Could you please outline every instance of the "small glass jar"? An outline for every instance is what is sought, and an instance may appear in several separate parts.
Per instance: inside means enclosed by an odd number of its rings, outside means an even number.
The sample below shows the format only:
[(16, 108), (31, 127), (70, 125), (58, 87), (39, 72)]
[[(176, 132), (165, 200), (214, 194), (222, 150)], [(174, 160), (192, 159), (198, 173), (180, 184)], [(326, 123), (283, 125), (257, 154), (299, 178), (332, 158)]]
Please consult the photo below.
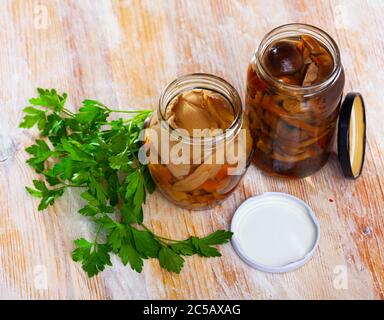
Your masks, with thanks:
[[(246, 110), (249, 119), (251, 131), (254, 140), (255, 150), (253, 160), (257, 166), (269, 174), (282, 177), (301, 178), (311, 175), (320, 169), (327, 161), (331, 151), (333, 138), (338, 117), (344, 84), (344, 73), (341, 63), (339, 50), (334, 40), (325, 32), (315, 27), (303, 24), (289, 24), (274, 29), (264, 37), (250, 62), (247, 73)], [(281, 41), (295, 39), (295, 37), (302, 38), (309, 37), (316, 40), (328, 53), (332, 59), (333, 67), (329, 69), (329, 74), (319, 82), (313, 84), (295, 83), (295, 77), (290, 84), (271, 74), (266, 66), (265, 54), (272, 44)], [(331, 60), (326, 63), (331, 66)], [(316, 60), (315, 54), (312, 59)]]
[[(236, 90), (224, 80), (213, 75), (205, 74), (190, 74), (177, 79), (168, 86), (160, 98), (157, 112), (154, 112), (147, 127), (145, 143), (150, 150), (148, 167), (153, 178), (159, 189), (167, 199), (179, 206), (192, 210), (205, 209), (213, 206), (225, 198), (234, 190), (250, 163), (253, 144), (241, 100)], [(193, 90), (204, 90), (216, 95), (228, 102), (233, 111), (233, 121), (228, 128), (218, 135), (197, 137), (183, 133), (173, 127), (166, 118), (167, 109), (170, 103), (181, 94), (192, 91)], [(180, 162), (180, 158), (175, 160), (175, 152), (179, 157), (181, 148), (189, 161)], [(229, 146), (235, 148), (228, 158)], [(171, 142), (166, 146), (167, 140)]]

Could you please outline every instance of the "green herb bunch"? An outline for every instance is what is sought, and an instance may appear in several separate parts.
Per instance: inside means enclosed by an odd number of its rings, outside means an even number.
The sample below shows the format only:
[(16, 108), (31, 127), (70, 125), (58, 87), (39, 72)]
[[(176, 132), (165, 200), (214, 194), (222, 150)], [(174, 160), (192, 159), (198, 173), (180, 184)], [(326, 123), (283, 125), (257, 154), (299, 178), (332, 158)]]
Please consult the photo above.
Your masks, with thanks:
[[(181, 241), (168, 239), (155, 234), (143, 224), (143, 205), (146, 200), (146, 194), (154, 192), (155, 186), (147, 167), (138, 161), (138, 153), (141, 146), (140, 134), (144, 127), (145, 120), (151, 115), (151, 110), (129, 111), (114, 110), (95, 100), (84, 100), (76, 114), (65, 107), (67, 94), (58, 94), (56, 90), (38, 89), (38, 97), (29, 100), (30, 105), (24, 109), (25, 115), (20, 128), (31, 128), (35, 126), (39, 129), (41, 138), (25, 150), (31, 155), (27, 163), (41, 176), (42, 180), (33, 180), (34, 188), (25, 187), (30, 194), (41, 199), (38, 210), (43, 210), (54, 203), (69, 188), (78, 188), (86, 205), (77, 212), (88, 217), (96, 224), (95, 238), (90, 241), (81, 238), (74, 241), (75, 247), (72, 253), (73, 260), (80, 262), (85, 272), (91, 277), (104, 270), (106, 266), (111, 266), (111, 253), (116, 254), (125, 266), (129, 264), (136, 272), (142, 272), (143, 260), (150, 258), (158, 259), (161, 267), (171, 272), (180, 273), (184, 263), (184, 256), (198, 255), (205, 257), (217, 257), (221, 255), (214, 246), (228, 242), (232, 235), (231, 232), (219, 230), (204, 238), (192, 237)], [(129, 114), (130, 118), (108, 121), (108, 117), (114, 112)]]

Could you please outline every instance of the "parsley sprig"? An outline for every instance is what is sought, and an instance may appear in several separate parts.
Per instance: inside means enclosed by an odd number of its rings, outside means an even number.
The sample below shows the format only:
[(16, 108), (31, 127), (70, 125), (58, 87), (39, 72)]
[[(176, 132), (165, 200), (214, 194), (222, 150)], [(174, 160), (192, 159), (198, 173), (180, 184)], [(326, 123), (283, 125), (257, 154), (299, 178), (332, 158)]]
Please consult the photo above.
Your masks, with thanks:
[[(31, 155), (27, 162), (41, 177), (41, 180), (33, 180), (34, 188), (26, 187), (27, 191), (33, 196), (41, 198), (38, 210), (44, 210), (62, 196), (67, 188), (79, 188), (82, 197), (86, 203), (79, 213), (93, 220), (97, 230), (92, 241), (81, 238), (74, 241), (75, 247), (72, 253), (73, 260), (80, 262), (85, 272), (91, 277), (104, 270), (106, 266), (111, 266), (111, 253), (116, 254), (125, 266), (129, 264), (132, 269), (138, 272), (142, 271), (144, 260), (150, 258), (158, 259), (161, 267), (171, 272), (180, 273), (184, 263), (184, 256), (198, 255), (204, 257), (217, 257), (221, 255), (214, 246), (227, 243), (232, 236), (231, 232), (219, 230), (204, 238), (192, 237), (182, 241), (169, 239), (156, 235), (143, 224), (143, 206), (146, 200), (146, 194), (154, 192), (155, 186), (147, 167), (138, 161), (138, 153), (141, 146), (140, 135), (146, 119), (151, 115), (152, 110), (114, 110), (96, 100), (84, 100), (76, 114), (65, 107), (67, 94), (59, 94), (56, 90), (38, 89), (38, 97), (29, 100), (30, 105), (24, 109), (25, 116), (20, 125), (21, 129), (37, 126), (42, 139), (37, 139), (34, 144), (25, 150)], [(112, 112), (124, 113), (132, 116), (127, 119), (108, 120)]]

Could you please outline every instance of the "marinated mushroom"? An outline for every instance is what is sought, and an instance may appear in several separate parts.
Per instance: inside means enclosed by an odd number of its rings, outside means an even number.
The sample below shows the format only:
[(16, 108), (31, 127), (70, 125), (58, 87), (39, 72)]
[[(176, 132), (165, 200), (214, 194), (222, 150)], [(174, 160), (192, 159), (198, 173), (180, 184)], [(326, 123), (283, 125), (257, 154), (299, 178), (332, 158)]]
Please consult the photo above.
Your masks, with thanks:
[[(171, 141), (169, 150), (170, 162), (163, 165), (150, 165), (149, 168), (153, 177), (165, 195), (170, 199), (187, 208), (194, 209), (208, 206), (219, 200), (223, 199), (239, 182), (241, 175), (229, 175), (229, 166), (226, 157), (230, 158), (231, 165), (242, 160), (241, 158), (250, 155), (252, 148), (252, 138), (248, 129), (248, 123), (245, 118), (241, 123), (246, 130), (246, 140), (243, 145), (239, 145), (237, 136), (233, 136), (229, 140), (226, 138), (215, 143), (214, 147), (210, 146), (206, 148), (204, 142), (198, 152), (192, 148), (193, 144), (183, 143), (183, 139)], [(181, 93), (172, 99), (167, 106), (162, 118), (171, 126), (170, 130), (181, 133), (181, 129), (186, 130), (186, 134), (192, 138), (201, 138), (201, 142), (208, 138), (215, 137), (225, 132), (235, 122), (235, 114), (232, 104), (222, 95), (216, 92), (205, 89), (194, 89)], [(190, 151), (188, 154), (190, 163), (186, 164), (173, 161), (172, 156), (174, 151), (170, 149), (180, 143)], [(151, 126), (157, 132), (161, 129), (158, 121), (151, 121)], [(155, 151), (159, 152), (160, 147), (156, 145)], [(218, 157), (224, 154), (224, 159)]]
[(284, 41), (280, 41), (271, 45), (267, 52), (265, 60), (266, 65), (271, 74), (276, 77), (284, 75), (291, 75), (297, 72), (302, 68), (303, 64), (303, 58), (299, 51), (295, 45), (289, 42)]
[(198, 188), (202, 185), (209, 179), (214, 177), (218, 172), (222, 166), (221, 164), (202, 164), (190, 175), (184, 179), (177, 182), (172, 186), (175, 191), (191, 191)]
[(168, 123), (175, 129), (179, 128), (187, 130), (190, 136), (196, 136), (196, 131), (194, 134), (193, 130), (196, 129), (204, 130), (204, 133), (214, 135), (220, 132), (215, 130), (216, 129), (226, 130), (234, 120), (233, 111), (231, 105), (220, 95), (207, 90), (198, 89), (185, 92), (179, 95), (171, 101), (167, 108), (165, 116)]
[(313, 84), (317, 78), (319, 69), (316, 65), (315, 63), (310, 63), (306, 71), (305, 77), (302, 84), (303, 86), (307, 86)]
[[(264, 76), (258, 64), (253, 61), (249, 65), (247, 75), (248, 79), (246, 101), (248, 114), (256, 149), (254, 161), (257, 165), (272, 174), (281, 174), (285, 176), (304, 176), (316, 167), (321, 167), (329, 154), (328, 147), (331, 142), (338, 112), (337, 105), (340, 98), (339, 86), (325, 91), (324, 94), (306, 96), (299, 91), (304, 87), (316, 85), (326, 80), (331, 74), (334, 68), (334, 62), (333, 57), (324, 44), (314, 37), (307, 35), (298, 35), (277, 40), (268, 45), (261, 58), (263, 67), (268, 71), (268, 75), (282, 83), (276, 85)], [(296, 86), (297, 90), (289, 87), (284, 85)], [(332, 107), (328, 102), (332, 100)], [(344, 80), (341, 78), (338, 85)]]

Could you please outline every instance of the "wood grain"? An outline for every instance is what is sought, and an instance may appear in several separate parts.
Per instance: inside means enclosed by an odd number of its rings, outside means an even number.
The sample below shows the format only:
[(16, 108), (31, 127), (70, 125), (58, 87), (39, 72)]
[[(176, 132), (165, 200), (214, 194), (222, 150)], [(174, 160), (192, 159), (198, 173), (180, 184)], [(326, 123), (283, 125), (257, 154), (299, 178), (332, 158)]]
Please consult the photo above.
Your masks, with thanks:
[[(384, 2), (380, 0), (360, 1), (271, 0), (245, 1), (221, 0), (144, 1), (82, 0), (1, 0), (0, 5), (0, 41), (2, 45), (0, 62), (0, 298), (47, 299), (174, 299), (178, 298), (245, 299), (384, 299), (384, 231), (383, 216), (384, 196), (384, 135), (382, 98), (384, 37)], [(277, 275), (262, 273), (250, 268), (239, 259), (230, 245), (222, 247), (223, 258), (217, 259), (187, 258), (186, 267), (179, 276), (162, 271), (156, 261), (146, 262), (143, 273), (138, 274), (114, 260), (114, 266), (90, 281), (78, 265), (71, 260), (70, 253), (75, 236), (90, 237), (94, 227), (76, 212), (82, 202), (76, 192), (69, 193), (53, 207), (42, 213), (37, 211), (37, 201), (25, 193), (24, 188), (36, 176), (25, 164), (27, 156), (24, 150), (36, 137), (36, 133), (18, 128), (27, 99), (33, 95), (36, 87), (55, 87), (70, 94), (69, 104), (75, 109), (83, 97), (94, 98), (119, 108), (156, 106), (159, 95), (168, 83), (180, 75), (191, 72), (209, 72), (224, 77), (243, 94), (245, 87), (246, 66), (262, 36), (274, 27), (289, 22), (303, 22), (317, 25), (330, 33), (340, 45), (347, 80), (346, 91), (361, 91), (367, 104), (368, 134), (365, 170), (362, 177), (355, 182), (342, 178), (335, 155), (320, 172), (305, 180), (291, 181), (267, 177), (254, 167), (249, 169), (242, 183), (230, 198), (211, 211), (191, 212), (177, 208), (165, 200), (157, 193), (151, 196), (145, 209), (146, 223), (165, 236), (180, 238), (193, 234), (203, 235), (218, 228), (227, 228), (237, 206), (248, 197), (267, 191), (281, 191), (290, 193), (308, 202), (318, 217), (322, 230), (320, 245), (315, 257), (305, 266), (294, 272)], [(347, 282), (339, 284), (342, 273), (346, 272)], [(47, 24), (42, 23), (43, 12), (47, 13)]]

